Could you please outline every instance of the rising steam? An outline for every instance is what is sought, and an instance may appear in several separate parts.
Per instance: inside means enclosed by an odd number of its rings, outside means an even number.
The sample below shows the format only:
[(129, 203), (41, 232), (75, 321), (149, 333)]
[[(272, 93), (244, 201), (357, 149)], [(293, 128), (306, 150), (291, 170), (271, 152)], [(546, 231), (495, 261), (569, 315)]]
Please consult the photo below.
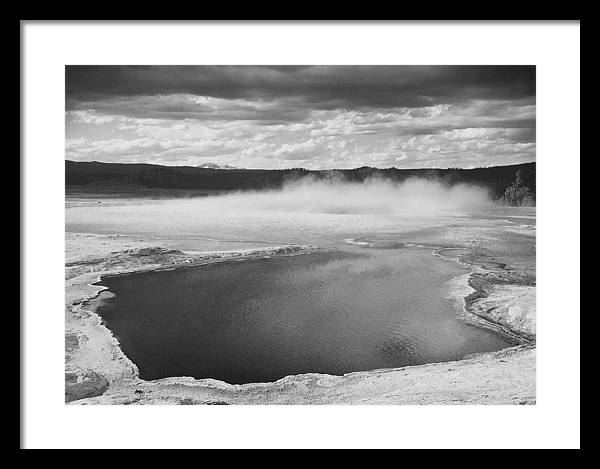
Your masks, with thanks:
[(133, 199), (125, 203), (116, 201), (70, 208), (67, 212), (67, 226), (69, 230), (84, 232), (129, 233), (149, 234), (167, 238), (202, 238), (218, 240), (270, 241), (321, 244), (376, 231), (397, 231), (402, 228), (420, 229), (428, 225), (441, 223), (439, 216), (460, 216), (492, 204), (485, 189), (463, 185), (449, 186), (439, 181), (414, 179), (399, 183), (382, 179), (369, 179), (362, 183), (342, 181), (338, 179), (316, 180), (309, 177), (288, 182), (280, 189), (257, 191), (247, 191), (214, 196), (158, 200)]
[(484, 208), (492, 204), (488, 191), (483, 188), (461, 184), (449, 186), (435, 180), (417, 179), (410, 179), (400, 183), (378, 178), (371, 178), (361, 182), (349, 182), (337, 179), (316, 180), (310, 176), (285, 183), (282, 189), (251, 192), (242, 192), (221, 196), (215, 201), (223, 210), (232, 209), (236, 210), (243, 209), (253, 211), (267, 210), (281, 212), (292, 212), (338, 214), (390, 214), (412, 216), (428, 216), (443, 212), (461, 212)]

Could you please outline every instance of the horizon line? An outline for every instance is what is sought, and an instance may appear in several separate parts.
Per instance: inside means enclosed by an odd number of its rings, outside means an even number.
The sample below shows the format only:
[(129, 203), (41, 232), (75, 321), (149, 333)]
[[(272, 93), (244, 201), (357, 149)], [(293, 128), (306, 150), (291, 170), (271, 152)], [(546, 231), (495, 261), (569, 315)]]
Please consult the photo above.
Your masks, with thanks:
[(243, 168), (230, 166), (231, 169), (217, 168), (207, 168), (200, 165), (195, 166), (191, 165), (171, 165), (143, 162), (111, 162), (95, 160), (87, 161), (78, 161), (65, 159), (65, 163), (95, 163), (104, 164), (127, 165), (141, 165), (158, 166), (168, 168), (187, 168), (232, 171), (238, 170), (255, 171), (288, 171), (292, 170), (315, 171), (350, 171), (358, 169), (367, 168), (382, 170), (396, 169), (397, 170), (464, 170), (485, 169), (499, 167), (504, 167), (517, 166), (527, 164), (535, 164), (536, 161), (484, 166), (478, 166), (466, 168), (460, 167), (436, 167), (404, 168), (392, 166), (386, 167), (379, 167), (366, 165), (349, 168), (312, 169), (301, 167), (275, 168)]

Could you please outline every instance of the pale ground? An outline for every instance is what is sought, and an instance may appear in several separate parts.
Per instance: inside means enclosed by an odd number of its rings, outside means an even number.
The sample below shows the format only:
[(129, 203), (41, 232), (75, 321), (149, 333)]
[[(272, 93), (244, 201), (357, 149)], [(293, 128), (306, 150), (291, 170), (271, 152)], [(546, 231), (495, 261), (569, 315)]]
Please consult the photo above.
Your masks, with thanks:
[[(167, 242), (128, 236), (66, 233), (66, 295), (65, 299), (66, 401), (75, 404), (535, 404), (535, 376), (536, 353), (535, 344), (535, 287), (524, 268), (501, 269), (498, 262), (463, 252), (455, 253), (457, 258), (474, 266), (474, 274), (470, 280), (472, 297), (467, 300), (469, 313), (489, 326), (498, 327), (521, 338), (523, 344), (497, 352), (481, 354), (465, 360), (401, 368), (351, 373), (343, 376), (312, 374), (289, 376), (272, 383), (233, 385), (211, 379), (197, 380), (184, 376), (144, 382), (137, 375), (137, 368), (122, 352), (117, 341), (85, 301), (93, 298), (104, 288), (91, 285), (105, 274), (217, 262), (236, 256), (289, 255), (316, 250), (314, 246), (281, 246), (234, 252), (185, 253), (168, 248)], [(478, 240), (478, 245), (486, 245), (485, 241)], [(533, 229), (527, 226), (527, 235)]]

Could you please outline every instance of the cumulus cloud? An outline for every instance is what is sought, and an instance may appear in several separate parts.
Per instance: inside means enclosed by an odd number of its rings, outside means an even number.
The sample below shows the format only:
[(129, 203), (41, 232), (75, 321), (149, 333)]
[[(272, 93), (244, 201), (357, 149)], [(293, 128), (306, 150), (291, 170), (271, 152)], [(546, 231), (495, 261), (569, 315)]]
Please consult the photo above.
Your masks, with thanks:
[(101, 67), (67, 66), (66, 157), (73, 160), (132, 161), (197, 165), (208, 161), (247, 168), (279, 168), (301, 165), (310, 169), (345, 168), (367, 165), (386, 167), (462, 166), (466, 167), (516, 163), (535, 160), (535, 67), (410, 67), (406, 66), (342, 67)]

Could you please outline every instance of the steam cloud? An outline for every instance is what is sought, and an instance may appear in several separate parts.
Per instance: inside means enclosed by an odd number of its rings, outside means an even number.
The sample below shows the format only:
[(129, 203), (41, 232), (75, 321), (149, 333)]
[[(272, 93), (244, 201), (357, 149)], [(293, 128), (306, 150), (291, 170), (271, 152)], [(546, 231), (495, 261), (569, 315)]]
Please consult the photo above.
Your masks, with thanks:
[(265, 210), (283, 212), (323, 213), (334, 214), (388, 214), (412, 216), (432, 216), (440, 212), (460, 212), (489, 207), (492, 202), (486, 189), (462, 184), (448, 186), (439, 181), (420, 179), (410, 179), (401, 183), (377, 178), (368, 179), (364, 182), (348, 182), (337, 179), (319, 180), (310, 177), (306, 177), (286, 183), (281, 189), (264, 191), (237, 193), (219, 196), (213, 202), (218, 203), (223, 210), (231, 209), (235, 210), (244, 209), (251, 211)]
[(377, 231), (397, 231), (401, 229), (417, 229), (442, 222), (437, 216), (459, 216), (493, 204), (485, 189), (463, 185), (448, 186), (439, 181), (414, 179), (399, 183), (382, 179), (369, 179), (362, 183), (342, 181), (338, 179), (320, 180), (307, 177), (288, 182), (281, 189), (240, 192), (214, 196), (157, 200), (144, 199), (109, 203), (70, 207), (67, 211), (67, 227), (74, 231), (89, 232), (154, 234), (161, 237), (272, 242), (322, 244)]

